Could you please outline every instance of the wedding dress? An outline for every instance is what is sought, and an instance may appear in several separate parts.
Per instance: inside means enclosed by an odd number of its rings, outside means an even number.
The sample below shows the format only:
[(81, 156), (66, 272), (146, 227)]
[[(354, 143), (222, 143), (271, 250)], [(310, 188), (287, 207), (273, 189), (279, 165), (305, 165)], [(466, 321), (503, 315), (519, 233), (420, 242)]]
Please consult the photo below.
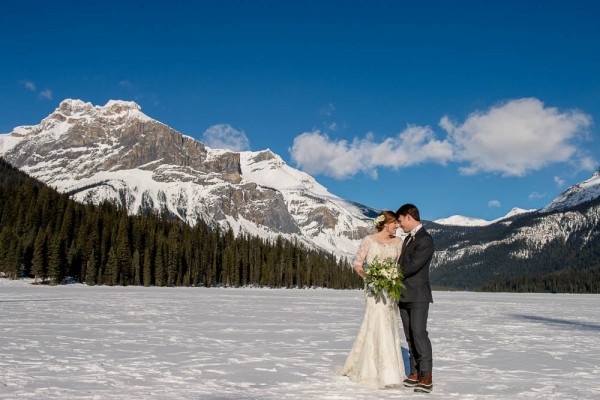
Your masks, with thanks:
[[(347, 376), (355, 382), (381, 388), (401, 386), (405, 376), (405, 372), (401, 349), (398, 320), (398, 305), (396, 301), (385, 294), (385, 298), (376, 303), (375, 298), (365, 290), (366, 304), (365, 313), (357, 336), (343, 368), (338, 374)], [(403, 242), (399, 239), (388, 243), (380, 243), (371, 235), (364, 239), (357, 254), (354, 265), (361, 265), (366, 259), (367, 265), (377, 257), (380, 261), (389, 258), (398, 259)]]

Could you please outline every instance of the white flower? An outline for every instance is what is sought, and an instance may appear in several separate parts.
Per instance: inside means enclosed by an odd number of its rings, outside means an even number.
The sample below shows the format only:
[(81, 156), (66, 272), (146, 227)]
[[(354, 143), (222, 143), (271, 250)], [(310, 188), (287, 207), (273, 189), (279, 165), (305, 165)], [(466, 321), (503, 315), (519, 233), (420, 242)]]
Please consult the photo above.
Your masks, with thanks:
[(399, 300), (401, 291), (404, 287), (404, 285), (402, 281), (404, 277), (395, 260), (390, 258), (380, 261), (376, 257), (368, 266), (365, 272), (365, 279), (369, 294), (375, 297), (376, 302), (380, 301), (383, 295), (383, 292), (387, 292), (390, 297), (397, 301)]

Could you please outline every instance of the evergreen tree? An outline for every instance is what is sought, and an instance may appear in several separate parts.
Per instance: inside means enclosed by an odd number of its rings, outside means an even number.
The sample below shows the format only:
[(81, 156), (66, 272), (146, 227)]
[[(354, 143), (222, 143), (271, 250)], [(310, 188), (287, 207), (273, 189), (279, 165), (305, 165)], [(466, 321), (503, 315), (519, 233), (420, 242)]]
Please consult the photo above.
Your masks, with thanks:
[(146, 247), (144, 254), (143, 278), (143, 284), (146, 288), (152, 285), (152, 259), (149, 247)]
[(94, 248), (92, 251), (86, 265), (85, 282), (89, 285), (93, 285), (97, 284), (97, 277), (98, 273), (97, 262)]
[(116, 250), (117, 266), (114, 272), (117, 272), (118, 278), (113, 284), (125, 285), (129, 284), (132, 273), (131, 274), (132, 264), (131, 255), (128, 235), (129, 227), (128, 220), (125, 213), (119, 220), (117, 239), (117, 245)]
[(45, 230), (39, 229), (35, 240), (33, 256), (32, 263), (32, 273), (34, 276), (36, 282), (42, 282), (42, 283), (46, 280), (47, 274), (46, 239)]
[(108, 254), (107, 265), (104, 276), (104, 283), (110, 286), (118, 285), (119, 280), (119, 273), (120, 275), (119, 266), (119, 261), (117, 253), (114, 248), (111, 247)]
[(155, 285), (160, 287), (166, 285), (166, 275), (164, 259), (163, 252), (163, 247), (162, 240), (158, 240), (156, 246), (155, 269)]
[(179, 248), (177, 235), (174, 229), (169, 233), (169, 236), (167, 240), (168, 246), (166, 247), (167, 251), (166, 258), (166, 264), (167, 286), (176, 286), (178, 282), (178, 275), (180, 262), (179, 261)]
[(18, 278), (19, 274), (20, 266), (19, 248), (14, 245), (18, 242), (18, 238), (13, 229), (8, 226), (4, 226), (0, 231), (0, 271), (4, 271), (8, 276), (9, 278), (14, 279)]
[(137, 286), (141, 286), (142, 285), (142, 281), (140, 261), (140, 254), (137, 248), (136, 248), (133, 254), (132, 262), (133, 280), (133, 284)]
[(65, 257), (63, 255), (63, 246), (62, 241), (59, 235), (57, 235), (52, 237), (50, 241), (48, 257), (48, 275), (51, 284), (55, 285), (60, 283), (63, 278), (63, 271), (65, 260), (64, 262)]

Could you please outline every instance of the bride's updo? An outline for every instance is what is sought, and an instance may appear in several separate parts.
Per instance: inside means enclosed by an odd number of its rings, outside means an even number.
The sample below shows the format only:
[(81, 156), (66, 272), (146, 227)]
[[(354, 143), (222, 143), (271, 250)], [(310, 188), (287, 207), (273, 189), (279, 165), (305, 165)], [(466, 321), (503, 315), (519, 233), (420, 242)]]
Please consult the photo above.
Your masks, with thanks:
[(375, 226), (378, 231), (382, 231), (385, 224), (394, 223), (392, 222), (398, 221), (394, 212), (389, 210), (383, 210), (385, 211), (380, 212), (379, 216), (375, 219)]

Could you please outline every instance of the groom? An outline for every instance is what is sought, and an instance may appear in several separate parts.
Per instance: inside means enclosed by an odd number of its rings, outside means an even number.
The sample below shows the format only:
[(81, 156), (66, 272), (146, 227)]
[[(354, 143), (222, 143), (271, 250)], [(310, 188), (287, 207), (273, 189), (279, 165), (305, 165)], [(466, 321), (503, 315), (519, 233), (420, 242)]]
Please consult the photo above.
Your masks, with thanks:
[(433, 238), (423, 227), (420, 221), (419, 209), (411, 204), (406, 204), (399, 208), (396, 214), (401, 227), (405, 233), (409, 233), (405, 240), (402, 252), (398, 261), (404, 275), (405, 288), (401, 293), (399, 304), (400, 314), (409, 349), (410, 361), (410, 374), (404, 381), (405, 387), (414, 387), (415, 391), (429, 393), (433, 389), (432, 378), (432, 349), (427, 330), (427, 324), (429, 305), (433, 301), (429, 278), (429, 268), (434, 251)]

